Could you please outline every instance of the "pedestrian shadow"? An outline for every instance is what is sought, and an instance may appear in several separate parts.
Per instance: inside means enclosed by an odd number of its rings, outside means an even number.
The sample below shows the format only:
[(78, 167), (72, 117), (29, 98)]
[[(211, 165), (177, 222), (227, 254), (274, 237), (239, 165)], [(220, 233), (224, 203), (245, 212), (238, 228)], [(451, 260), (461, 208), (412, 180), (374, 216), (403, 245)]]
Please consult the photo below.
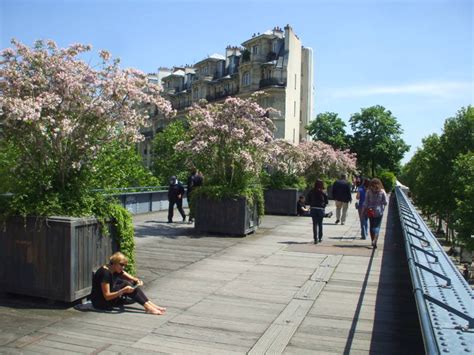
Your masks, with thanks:
[(373, 249), (372, 246), (368, 245), (364, 245), (350, 244), (338, 244), (336, 245), (332, 245), (333, 247), (338, 248), (343, 248), (360, 249)]
[(293, 241), (281, 241), (283, 242), (278, 242), (279, 244), (294, 245), (304, 245), (306, 244), (310, 245), (308, 244), (314, 245), (314, 242), (312, 241), (299, 242)]

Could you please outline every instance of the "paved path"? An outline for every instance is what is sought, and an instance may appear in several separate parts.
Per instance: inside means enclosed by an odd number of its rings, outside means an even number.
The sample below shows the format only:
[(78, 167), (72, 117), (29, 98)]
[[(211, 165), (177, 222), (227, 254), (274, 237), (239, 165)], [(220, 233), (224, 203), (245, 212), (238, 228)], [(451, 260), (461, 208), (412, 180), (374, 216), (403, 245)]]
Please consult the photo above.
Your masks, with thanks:
[(135, 216), (138, 270), (145, 283), (147, 296), (169, 309), (165, 316), (146, 315), (138, 306), (129, 306), (122, 313), (81, 312), (73, 308), (22, 297), (4, 296), (0, 298), (0, 353), (49, 354), (79, 353), (98, 354), (174, 353), (259, 354), (313, 354), (424, 353), (400, 234), (394, 221), (393, 208), (389, 208), (388, 216), (384, 217), (382, 234), (378, 249), (372, 250), (370, 242), (360, 240), (356, 209), (351, 205), (345, 226), (334, 225), (334, 217), (326, 222), (323, 244), (312, 245), (311, 219), (303, 217), (266, 216), (257, 233), (243, 238), (229, 238), (197, 235), (189, 224), (167, 224), (165, 212)]

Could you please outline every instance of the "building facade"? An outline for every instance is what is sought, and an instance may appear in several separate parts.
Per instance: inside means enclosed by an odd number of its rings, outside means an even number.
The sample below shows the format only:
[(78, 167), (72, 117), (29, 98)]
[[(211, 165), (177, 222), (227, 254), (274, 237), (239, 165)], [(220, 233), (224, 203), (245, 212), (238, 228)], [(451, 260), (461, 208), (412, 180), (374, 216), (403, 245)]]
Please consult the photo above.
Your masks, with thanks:
[[(311, 119), (313, 108), (313, 58), (312, 49), (303, 46), (291, 27), (288, 25), (283, 29), (276, 27), (261, 34), (255, 34), (249, 39), (243, 42), (241, 46), (228, 46), (225, 51), (225, 55), (213, 54), (191, 66), (169, 68), (160, 68), (157, 74), (150, 74), (149, 78), (163, 86), (163, 96), (169, 100), (179, 116), (184, 116), (192, 104), (203, 99), (211, 102), (224, 100), (227, 96), (247, 97), (256, 91), (262, 91), (266, 93), (258, 102), (263, 107), (272, 107), (280, 112), (270, 114), (276, 126), (275, 138), (282, 138), (296, 144), (308, 137), (305, 127)], [(166, 120), (157, 113), (150, 128), (145, 134), (146, 139), (140, 148), (149, 166), (151, 144), (150, 140), (155, 133), (163, 129), (167, 124)]]

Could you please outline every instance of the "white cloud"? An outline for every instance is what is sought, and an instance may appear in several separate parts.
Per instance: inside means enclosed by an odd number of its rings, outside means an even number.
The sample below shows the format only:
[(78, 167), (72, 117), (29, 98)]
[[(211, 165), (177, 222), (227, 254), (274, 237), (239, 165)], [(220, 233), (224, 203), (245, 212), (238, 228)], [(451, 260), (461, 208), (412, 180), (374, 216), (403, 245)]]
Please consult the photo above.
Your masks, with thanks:
[(440, 98), (451, 98), (460, 95), (470, 95), (472, 99), (474, 92), (474, 83), (470, 82), (421, 82), (416, 83), (397, 85), (364, 86), (360, 86), (330, 89), (325, 93), (333, 98), (340, 98), (361, 97), (379, 95), (413, 95), (432, 96)]

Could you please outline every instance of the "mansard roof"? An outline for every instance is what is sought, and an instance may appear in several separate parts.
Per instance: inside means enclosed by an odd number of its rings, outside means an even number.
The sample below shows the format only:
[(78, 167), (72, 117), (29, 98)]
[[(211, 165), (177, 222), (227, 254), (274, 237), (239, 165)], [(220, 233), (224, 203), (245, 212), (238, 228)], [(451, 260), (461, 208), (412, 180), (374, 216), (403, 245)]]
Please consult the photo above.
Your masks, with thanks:
[(224, 56), (220, 54), (215, 53), (196, 63), (194, 66), (196, 66), (206, 61), (219, 61), (227, 59)]

